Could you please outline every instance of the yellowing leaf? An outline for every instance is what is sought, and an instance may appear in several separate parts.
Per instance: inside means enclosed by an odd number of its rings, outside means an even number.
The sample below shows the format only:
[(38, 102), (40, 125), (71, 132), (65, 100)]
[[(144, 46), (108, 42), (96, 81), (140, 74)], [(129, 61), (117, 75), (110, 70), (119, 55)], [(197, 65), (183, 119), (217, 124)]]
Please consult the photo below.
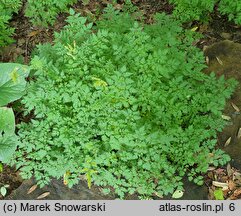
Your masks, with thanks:
[(18, 68), (14, 68), (14, 69), (10, 74), (11, 79), (14, 83), (18, 83), (17, 82), (19, 75), (17, 72), (18, 72)]
[(91, 189), (92, 182), (91, 181), (91, 175), (89, 171), (86, 175), (88, 186), (89, 189)]
[(37, 31), (33, 31), (28, 34), (27, 37), (32, 37), (40, 33), (40, 30), (35, 30)]
[(104, 81), (98, 78), (94, 77), (92, 77), (92, 79), (94, 82), (94, 86), (97, 87), (102, 87), (100, 86), (105, 87), (108, 85), (105, 81)]
[(235, 104), (231, 102), (232, 107), (236, 110), (234, 111), (240, 112), (240, 110)]
[(241, 128), (239, 128), (237, 135), (238, 140), (241, 136)]
[(172, 195), (172, 198), (177, 199), (182, 197), (184, 193), (184, 192), (180, 190), (176, 190)]
[(233, 173), (233, 180), (239, 180), (237, 181), (241, 182), (241, 173), (240, 173), (236, 171)]
[(225, 143), (224, 146), (225, 147), (229, 145), (231, 141), (231, 137), (229, 137)]
[(207, 55), (205, 58), (207, 65), (209, 64), (209, 57)]
[(118, 10), (122, 10), (123, 9), (123, 5), (121, 4), (116, 4), (115, 3), (114, 8)]
[(65, 175), (64, 173), (64, 180), (63, 181), (64, 185), (67, 185), (68, 183), (68, 179), (71, 173), (69, 171), (66, 171)]
[(160, 198), (163, 198), (163, 195), (157, 192), (155, 192), (155, 195)]
[(46, 197), (50, 194), (50, 192), (46, 192), (37, 197), (37, 199), (42, 199)]
[(227, 166), (227, 173), (230, 178), (232, 176), (234, 171), (232, 169), (230, 163), (228, 163)]
[(231, 120), (231, 117), (229, 116), (223, 115), (221, 116), (224, 120), (228, 120), (227, 121)]
[[(205, 52), (208, 48), (208, 46), (204, 45), (203, 48), (203, 52)], [(208, 57), (208, 56), (207, 55), (207, 57)]]
[(221, 58), (220, 60), (217, 56), (216, 58), (217, 60), (220, 65), (223, 65), (223, 62), (221, 60)]
[(28, 194), (32, 193), (35, 189), (36, 191), (37, 185), (36, 184), (31, 187), (30, 188), (27, 193)]
[(197, 26), (196, 26), (192, 28), (191, 31), (195, 32), (198, 28)]
[(216, 181), (212, 181), (212, 184), (217, 187), (220, 187), (224, 189), (228, 188), (228, 184), (226, 183), (224, 183)]
[(211, 166), (209, 166), (207, 170), (208, 171), (212, 171), (216, 169), (215, 167)]

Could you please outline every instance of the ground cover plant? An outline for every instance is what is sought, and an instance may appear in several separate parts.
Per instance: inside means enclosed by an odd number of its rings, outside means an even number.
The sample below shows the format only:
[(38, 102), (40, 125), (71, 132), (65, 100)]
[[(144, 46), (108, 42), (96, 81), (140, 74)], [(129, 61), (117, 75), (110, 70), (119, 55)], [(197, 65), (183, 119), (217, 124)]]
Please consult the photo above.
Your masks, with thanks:
[[(62, 12), (67, 12), (70, 6), (77, 2), (77, 0), (45, 0), (41, 1), (33, 0), (27, 0), (25, 4), (26, 4), (24, 13), (26, 17), (30, 18), (30, 19), (34, 26), (45, 27), (49, 25), (53, 25), (55, 22), (58, 15)], [(0, 0), (0, 47), (7, 45), (14, 42), (12, 36), (14, 32), (14, 28), (9, 26), (9, 21), (11, 20), (13, 13), (18, 13), (21, 7), (25, 2), (22, 0)], [(83, 0), (82, 3), (86, 4), (90, 1), (86, 0)]]
[(175, 6), (173, 13), (173, 15), (179, 19), (183, 22), (188, 22), (196, 20), (205, 21), (207, 21), (209, 18), (209, 13), (211, 13), (214, 9), (214, 7), (216, 0), (169, 0), (169, 2), (174, 4)]
[[(34, 27), (42, 28), (54, 25), (58, 16), (62, 13), (67, 12), (75, 3), (80, 2), (84, 5), (88, 4), (92, 1), (88, 0), (45, 0), (41, 1), (33, 0), (26, 0), (28, 1), (18, 0), (15, 1), (11, 0), (0, 0), (0, 47), (7, 45), (13, 42), (12, 36), (14, 32), (14, 28), (10, 27), (9, 23), (11, 20), (13, 13), (17, 13), (20, 9), (22, 5), (24, 16), (28, 17), (32, 23)], [(229, 20), (235, 21), (234, 22), (239, 25), (241, 22), (241, 4), (239, 0), (230, 1), (226, 0), (182, 0), (169, 0), (168, 2), (174, 5), (173, 16), (177, 19), (184, 23), (187, 22), (198, 21), (205, 22), (210, 21), (211, 16), (210, 15), (213, 11), (217, 9), (220, 13), (227, 16)], [(118, 1), (109, 1), (109, 3), (116, 5)], [(127, 2), (132, 2), (128, 0)]]
[(223, 14), (228, 16), (228, 19), (233, 21), (237, 24), (240, 25), (241, 23), (241, 1), (237, 0), (232, 1), (226, 0), (221, 0), (219, 4), (219, 11)]
[(77, 0), (46, 0), (40, 1), (32, 0), (28, 0), (26, 6), (25, 15), (30, 18), (32, 22), (34, 25), (43, 26), (53, 25), (59, 13), (62, 12), (68, 11), (68, 6), (69, 6), (77, 2)]
[(0, 0), (0, 47), (1, 47), (14, 41), (13, 40), (11, 37), (14, 31), (14, 28), (11, 28), (9, 25), (9, 20), (11, 19), (12, 15), (14, 12), (16, 13), (20, 7), (22, 2), (21, 0)]
[(169, 0), (169, 2), (174, 4), (175, 6), (173, 13), (173, 15), (179, 19), (183, 22), (190, 22), (195, 20), (198, 21), (205, 22), (209, 21), (210, 17), (210, 13), (214, 11), (215, 4), (222, 15), (228, 15), (228, 19), (233, 21), (237, 24), (241, 24), (241, 1), (237, 0), (229, 1), (231, 0)]
[(129, 13), (119, 12), (108, 6), (107, 12), (94, 26), (90, 23), (86, 24), (86, 19), (72, 11), (63, 30), (55, 35), (54, 45), (46, 44), (37, 46), (39, 54), (31, 61), (31, 67), (34, 72), (34, 78), (28, 86), (28, 93), (23, 99), (26, 109), (26, 115), (34, 109), (35, 117), (29, 124), (23, 122), (19, 127), (19, 134), (21, 142), (11, 162), (21, 169), (23, 178), (35, 177), (40, 185), (48, 184), (52, 177), (64, 177), (64, 182), (70, 186), (78, 182), (80, 175), (85, 175), (90, 188), (92, 183), (104, 187), (103, 192), (108, 193), (110, 189), (114, 189), (115, 193), (122, 199), (128, 193), (137, 193), (141, 195), (150, 196), (154, 194), (165, 195), (172, 192), (176, 189), (182, 189), (182, 178), (186, 173), (196, 184), (202, 184), (201, 173), (206, 172), (209, 165), (225, 164), (230, 158), (221, 151), (215, 149), (217, 131), (221, 131), (224, 125), (224, 121), (221, 117), (226, 100), (231, 95), (236, 82), (232, 80), (225, 81), (224, 77), (217, 79), (214, 74), (207, 75), (201, 72), (205, 67), (204, 59), (201, 51), (191, 45), (196, 37), (192, 31), (182, 29), (180, 23), (171, 17), (164, 14), (157, 14), (153, 25), (148, 25), (138, 22)]

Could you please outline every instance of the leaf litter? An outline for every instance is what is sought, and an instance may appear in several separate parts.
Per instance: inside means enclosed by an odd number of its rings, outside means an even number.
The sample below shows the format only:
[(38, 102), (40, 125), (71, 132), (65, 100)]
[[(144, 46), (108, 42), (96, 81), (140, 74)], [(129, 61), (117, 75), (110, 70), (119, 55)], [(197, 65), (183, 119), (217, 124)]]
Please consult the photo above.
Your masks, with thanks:
[(233, 167), (229, 164), (224, 168), (220, 168), (213, 170), (213, 169), (208, 171), (205, 182), (208, 186), (209, 190), (208, 188), (209, 193), (208, 198), (211, 200), (223, 200), (221, 199), (228, 200), (236, 200), (241, 199), (241, 174), (239, 170)]
[(29, 194), (36, 190), (37, 188), (37, 184), (36, 184), (32, 186), (31, 186), (27, 193), (28, 194)]
[(38, 196), (37, 199), (42, 199), (50, 195), (50, 192), (44, 192), (44, 193)]

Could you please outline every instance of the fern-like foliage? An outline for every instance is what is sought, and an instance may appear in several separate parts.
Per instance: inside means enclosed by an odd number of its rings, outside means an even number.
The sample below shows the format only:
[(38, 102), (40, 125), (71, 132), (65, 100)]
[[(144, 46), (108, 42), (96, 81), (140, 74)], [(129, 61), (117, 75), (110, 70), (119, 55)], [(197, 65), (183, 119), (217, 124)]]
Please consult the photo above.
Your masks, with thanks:
[(203, 22), (208, 20), (209, 18), (209, 13), (213, 11), (215, 3), (218, 0), (169, 0), (169, 2), (174, 4), (175, 6), (173, 14), (175, 17), (179, 19), (183, 22), (191, 22), (189, 21), (199, 20)]
[(44, 26), (53, 25), (56, 19), (58, 14), (61, 12), (65, 12), (68, 8), (68, 6), (73, 4), (77, 2), (77, 0), (41, 0), (43, 1), (35, 0), (28, 0), (26, 6), (25, 15), (30, 18), (33, 24), (39, 26)]
[(21, 6), (22, 2), (21, 0), (0, 0), (0, 47), (11, 43), (14, 40), (10, 37), (12, 36), (14, 32), (14, 28), (13, 28), (9, 26), (9, 20), (11, 19), (12, 15), (15, 11), (15, 14)]
[(23, 177), (28, 178), (35, 176), (41, 186), (48, 183), (52, 177), (64, 177), (65, 183), (71, 186), (78, 182), (80, 175), (85, 175), (89, 185), (93, 183), (102, 186), (107, 193), (111, 187), (121, 199), (128, 193), (132, 194), (136, 192), (144, 196), (150, 196), (154, 193), (161, 195), (171, 193), (176, 189), (182, 189), (182, 179), (185, 174), (189, 174), (189, 179), (202, 184), (200, 173), (205, 172), (210, 164), (225, 164), (230, 158), (221, 151), (215, 149), (217, 131), (221, 131), (224, 125), (224, 121), (221, 116), (226, 100), (231, 94), (236, 83), (232, 80), (226, 80), (222, 77), (217, 79), (214, 74), (208, 75), (201, 72), (205, 67), (203, 54), (191, 44), (196, 37), (192, 32), (183, 30), (179, 22), (164, 14), (156, 14), (154, 24), (148, 25), (136, 21), (132, 15), (121, 12), (114, 12), (112, 7), (107, 7), (107, 14), (94, 25), (86, 23), (86, 19), (77, 14), (69, 16), (67, 20), (68, 25), (59, 33), (55, 34), (54, 45), (47, 44), (38, 46), (39, 53), (32, 61), (31, 66), (35, 71), (35, 80), (30, 82), (28, 94), (23, 99), (27, 113), (34, 110), (36, 117), (31, 123), (22, 123), (19, 128), (19, 135), (22, 142), (12, 161), (21, 169)]
[(183, 22), (199, 21), (204, 22), (209, 21), (210, 17), (210, 13), (214, 11), (214, 7), (216, 3), (217, 7), (221, 14), (226, 15), (227, 15), (229, 20), (234, 22), (239, 25), (241, 24), (241, 1), (239, 0), (231, 0), (233, 1), (227, 0), (169, 0), (169, 2), (174, 4), (175, 5), (173, 13), (174, 17), (175, 17)]
[(240, 25), (241, 23), (241, 1), (239, 0), (231, 0), (233, 1), (225, 0), (221, 0), (219, 4), (219, 11), (223, 14), (227, 15), (229, 20), (233, 20), (236, 24)]

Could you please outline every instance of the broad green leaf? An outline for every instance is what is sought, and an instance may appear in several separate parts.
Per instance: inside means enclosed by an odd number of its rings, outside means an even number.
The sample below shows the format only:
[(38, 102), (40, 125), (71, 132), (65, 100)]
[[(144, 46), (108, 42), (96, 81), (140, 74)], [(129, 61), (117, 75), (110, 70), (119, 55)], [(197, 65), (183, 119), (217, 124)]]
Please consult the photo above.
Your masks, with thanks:
[(15, 134), (9, 135), (5, 135), (0, 134), (0, 161), (5, 162), (10, 158), (15, 151), (16, 147), (17, 146), (19, 141), (18, 140), (17, 136)]
[(182, 197), (184, 193), (184, 192), (180, 190), (176, 190), (172, 195), (172, 198), (177, 199)]
[(0, 108), (0, 133), (4, 132), (6, 134), (13, 134), (15, 130), (15, 120), (14, 113), (12, 109), (13, 108), (1, 107)]
[(5, 196), (7, 193), (7, 189), (5, 187), (1, 187), (0, 191), (2, 196)]
[(27, 66), (15, 63), (0, 63), (0, 106), (3, 106), (20, 98), (23, 96), (26, 85), (26, 80), (24, 79), (28, 76), (29, 72), (29, 68)]

